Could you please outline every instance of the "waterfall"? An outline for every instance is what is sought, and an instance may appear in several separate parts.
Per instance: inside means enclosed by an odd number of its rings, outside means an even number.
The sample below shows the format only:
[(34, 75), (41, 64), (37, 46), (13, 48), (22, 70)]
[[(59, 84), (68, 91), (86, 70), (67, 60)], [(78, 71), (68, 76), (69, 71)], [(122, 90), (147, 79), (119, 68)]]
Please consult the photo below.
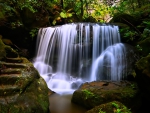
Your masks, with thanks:
[(36, 56), (34, 60), (34, 64), (35, 68), (39, 71), (40, 75), (44, 78), (47, 83), (49, 88), (57, 92), (69, 91), (73, 91), (81, 85), (84, 81), (105, 80), (122, 80), (125, 75), (124, 69), (126, 64), (125, 59), (125, 49), (124, 45), (120, 42), (120, 38), (118, 26), (112, 25), (88, 23), (72, 23), (64, 25), (52, 27), (42, 28), (39, 30), (37, 40), (37, 47)]
[(126, 75), (126, 71), (124, 71), (126, 65), (125, 54), (125, 48), (123, 44), (121, 43), (120, 38), (118, 26), (100, 26), (96, 24), (96, 25), (93, 26), (93, 51), (92, 56), (93, 54), (92, 61), (92, 69), (91, 73), (90, 78), (91, 81), (102, 80), (114, 80), (114, 81), (123, 79), (123, 75), (124, 77)]
[(114, 81), (123, 79), (123, 78), (126, 74), (125, 68), (126, 64), (125, 55), (125, 48), (123, 44), (121, 43), (116, 43), (118, 44), (113, 44), (115, 45), (110, 46), (105, 50), (101, 53), (101, 54), (97, 59), (93, 61), (92, 70), (91, 79), (92, 81), (97, 80), (112, 80)]

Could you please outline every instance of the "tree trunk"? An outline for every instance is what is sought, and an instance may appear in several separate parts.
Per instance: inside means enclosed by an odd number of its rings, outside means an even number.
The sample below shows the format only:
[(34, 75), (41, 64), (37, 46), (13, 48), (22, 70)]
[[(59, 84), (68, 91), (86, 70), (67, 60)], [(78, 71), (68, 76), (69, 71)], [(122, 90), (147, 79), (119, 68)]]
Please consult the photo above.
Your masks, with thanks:
[(84, 12), (83, 7), (83, 0), (80, 0), (81, 4), (81, 10), (80, 8), (81, 12), (81, 15), (80, 16), (81, 20), (79, 21), (82, 21)]
[(63, 9), (63, 3), (64, 5), (63, 0), (60, 0), (60, 4), (62, 9)]

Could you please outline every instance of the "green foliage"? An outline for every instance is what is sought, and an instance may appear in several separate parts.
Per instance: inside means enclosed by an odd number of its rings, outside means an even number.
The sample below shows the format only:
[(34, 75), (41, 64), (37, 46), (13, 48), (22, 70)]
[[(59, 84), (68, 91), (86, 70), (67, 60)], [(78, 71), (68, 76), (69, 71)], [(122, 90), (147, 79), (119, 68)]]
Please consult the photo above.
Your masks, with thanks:
[(149, 21), (150, 13), (150, 3), (146, 0), (141, 1), (139, 0), (121, 0), (121, 1), (116, 4), (116, 5), (112, 7), (112, 15), (125, 14), (129, 15), (131, 17), (129, 18), (124, 18), (127, 16), (120, 16), (122, 17), (118, 19), (116, 16), (117, 20), (118, 21), (124, 23), (128, 25), (128, 27), (124, 27), (120, 29), (121, 36), (127, 41), (125, 42), (133, 42), (134, 46), (136, 46), (141, 52), (142, 48), (137, 44), (136, 45), (136, 41), (140, 40), (144, 40), (146, 38), (150, 36), (150, 19)]
[(146, 29), (150, 29), (150, 21), (143, 21), (143, 25), (144, 23), (146, 27)]
[[(120, 2), (119, 2), (114, 6), (113, 7), (113, 13), (125, 13), (134, 15), (135, 14), (140, 13), (144, 11), (143, 8), (144, 10), (146, 5), (146, 11), (147, 10), (148, 10), (149, 5), (146, 4), (149, 4), (149, 1), (147, 0), (141, 0), (143, 1), (139, 0), (120, 0)], [(143, 9), (140, 11), (138, 10)]]
[(39, 12), (43, 13), (47, 13), (49, 14), (50, 24), (52, 25), (56, 25), (59, 23), (66, 23), (76, 21), (83, 21), (87, 19), (87, 18), (91, 18), (91, 17), (97, 21), (95, 22), (107, 22), (108, 19), (112, 17), (112, 8), (106, 4), (105, 5), (105, 1), (101, 1), (101, 2), (97, 0), (89, 1), (91, 0), (62, 0), (63, 2), (63, 7), (61, 7), (61, 4), (59, 0), (36, 0), (13, 0), (11, 1), (7, 0), (4, 2), (0, 3), (0, 8), (1, 10), (0, 15), (0, 19), (6, 20), (10, 21), (10, 23), (14, 23), (12, 25), (10, 24), (10, 27), (12, 27), (16, 26), (18, 22), (22, 24), (23, 26), (22, 18), (21, 14), (24, 9), (27, 9), (37, 16), (36, 19), (41, 17), (38, 17), (40, 16), (35, 14)]
[(65, 12), (61, 12), (60, 15), (63, 19), (64, 18), (72, 17), (72, 13), (70, 13), (63, 11)]
[(142, 47), (138, 44), (139, 45), (136, 45), (137, 50), (142, 51)]
[(39, 29), (37, 28), (33, 28), (35, 29), (32, 29), (29, 33), (32, 39), (36, 36), (37, 36), (38, 32)]
[(59, 11), (61, 12), (56, 11), (56, 14), (54, 19), (52, 23), (54, 26), (57, 22), (58, 21), (62, 21), (62, 19), (66, 19), (67, 24), (68, 22), (72, 22), (71, 16), (72, 17), (74, 13), (70, 11), (72, 11), (72, 9), (67, 10), (67, 11), (63, 9), (61, 10)]
[(11, 28), (15, 29), (15, 28), (23, 26), (23, 22), (22, 24), (20, 21), (16, 21), (11, 23)]
[(127, 112), (127, 109), (126, 107), (120, 108), (122, 107), (118, 104), (114, 102), (112, 102), (112, 106), (116, 108), (114, 111), (114, 113), (129, 113), (131, 111), (129, 110), (128, 109), (129, 112)]
[(131, 84), (131, 88), (133, 89), (137, 88), (136, 84), (132, 83), (134, 84)]
[(127, 10), (128, 2), (127, 1), (123, 1), (121, 0), (121, 2), (118, 2), (120, 3), (112, 7), (112, 12), (113, 14), (118, 13), (127, 13), (131, 10)]
[(112, 102), (112, 104), (115, 108), (119, 108), (119, 105), (117, 104), (118, 103)]
[(42, 3), (37, 0), (26, 0), (22, 2), (18, 2), (18, 5), (22, 11), (24, 8), (27, 8), (32, 12), (34, 13), (38, 11), (38, 7), (39, 7), (44, 4), (42, 4)]
[(150, 3), (145, 4), (141, 5), (141, 7), (136, 8), (135, 14), (137, 15), (143, 13), (148, 13), (150, 10)]
[(84, 89), (86, 90), (82, 90), (85, 95), (85, 99), (88, 99), (92, 97), (95, 97), (94, 93), (90, 92), (91, 91)]
[[(41, 18), (47, 17), (49, 22), (48, 22), (47, 26), (54, 25), (63, 24), (72, 22), (87, 21), (106, 23), (116, 14), (116, 15), (121, 14), (127, 14), (134, 18), (132, 19), (136, 21), (136, 22), (130, 20), (123, 17), (118, 19), (122, 20), (121, 22), (125, 21), (124, 22), (126, 23), (128, 27), (121, 28), (120, 31), (122, 38), (126, 40), (128, 42), (133, 42), (137, 48), (142, 52), (142, 48), (137, 44), (135, 44), (137, 40), (143, 40), (150, 36), (150, 19), (149, 21), (150, 15), (150, 5), (149, 0), (119, 0), (121, 1), (114, 0), (115, 4), (111, 4), (110, 1), (106, 0), (70, 0), (58, 0), (0, 0), (0, 26), (5, 26), (14, 29), (18, 28), (23, 27), (31, 29), (36, 27), (40, 27), (42, 26), (30, 26), (30, 23), (32, 23), (37, 20), (39, 20), (44, 21)], [(33, 16), (32, 21), (28, 22), (24, 22), (25, 18), (23, 13), (26, 9), (30, 11), (32, 16)], [(34, 37), (37, 32), (37, 31), (33, 29), (29, 33), (31, 37)], [(61, 6), (61, 2), (63, 2), (63, 7)], [(30, 20), (29, 16), (26, 17)], [(43, 23), (43, 27), (45, 27)], [(28, 11), (27, 14), (29, 14)]]
[(150, 29), (144, 28), (143, 33), (142, 32), (140, 40), (143, 40), (149, 37), (150, 37)]
[[(1, 9), (0, 16), (0, 25), (6, 26), (10, 28), (24, 27), (22, 26), (28, 27), (25, 25), (27, 24), (23, 22), (25, 13), (26, 13), (25, 11), (27, 10), (32, 13), (32, 15), (36, 21), (37, 20), (40, 18), (44, 18), (46, 14), (50, 13), (49, 10), (51, 7), (53, 3), (54, 2), (52, 2), (48, 0), (18, 0), (6, 0), (2, 2), (0, 2), (0, 11)], [(28, 17), (29, 19), (32, 17)]]
[(124, 27), (126, 28), (122, 28), (119, 30), (120, 32), (123, 36), (123, 38), (125, 38), (127, 42), (130, 41), (134, 41), (134, 40), (139, 34), (138, 35), (137, 31), (135, 31), (129, 28), (130, 27)]
[(94, 11), (91, 12), (91, 16), (96, 19), (97, 22), (101, 22), (102, 23), (107, 22), (107, 19), (108, 21), (111, 17), (110, 13), (111, 15), (111, 11), (110, 7), (105, 5), (105, 4), (100, 3), (98, 4), (92, 4), (92, 6), (94, 10)]

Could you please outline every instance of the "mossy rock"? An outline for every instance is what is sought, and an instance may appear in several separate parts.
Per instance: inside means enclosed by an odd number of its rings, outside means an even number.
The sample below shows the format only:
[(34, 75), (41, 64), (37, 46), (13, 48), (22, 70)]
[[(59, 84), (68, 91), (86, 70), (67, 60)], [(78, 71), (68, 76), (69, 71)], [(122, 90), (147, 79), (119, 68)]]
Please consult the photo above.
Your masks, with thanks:
[(9, 46), (5, 45), (1, 39), (0, 40), (0, 60), (1, 60), (7, 57), (10, 58), (14, 58), (18, 57), (18, 53), (13, 49)]
[(6, 58), (5, 60), (0, 62), (0, 67), (1, 65), (0, 72), (0, 113), (8, 113), (6, 112), (13, 113), (49, 113), (49, 99), (48, 94), (49, 90), (46, 83), (43, 78), (41, 78), (38, 72), (34, 67), (32, 63), (30, 62), (25, 58)]
[(47, 88), (45, 88), (46, 84), (42, 82), (45, 81), (41, 78), (35, 81), (29, 86), (28, 87), (24, 93), (22, 93), (18, 94), (17, 98), (11, 98), (7, 97), (7, 99), (12, 99), (12, 100), (7, 102), (10, 102), (6, 104), (0, 103), (0, 109), (1, 113), (7, 113), (9, 111), (11, 113), (49, 113), (49, 102), (47, 94), (46, 96), (47, 92)]
[(72, 102), (80, 105), (88, 109), (90, 109), (98, 105), (113, 101), (118, 101), (122, 103), (128, 107), (132, 108), (133, 109), (137, 109), (140, 105), (140, 96), (136, 83), (123, 82), (119, 82), (97, 81), (98, 82), (85, 83), (79, 88), (81, 89), (76, 90), (73, 94), (72, 98)]
[(100, 106), (97, 106), (90, 110), (85, 113), (131, 113), (131, 112), (126, 106), (121, 103), (117, 101), (113, 101), (108, 103), (107, 103), (99, 105)]

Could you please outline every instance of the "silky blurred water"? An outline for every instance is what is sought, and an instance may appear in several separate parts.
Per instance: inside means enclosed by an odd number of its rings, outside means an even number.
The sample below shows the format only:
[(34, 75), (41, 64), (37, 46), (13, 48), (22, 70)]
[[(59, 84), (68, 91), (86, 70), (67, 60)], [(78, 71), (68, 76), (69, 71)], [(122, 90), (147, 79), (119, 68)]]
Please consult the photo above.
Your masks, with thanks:
[(124, 52), (125, 52), (124, 44), (121, 43), (119, 31), (119, 27), (114, 25), (110, 25), (93, 23), (73, 23), (60, 26), (43, 28), (40, 29), (38, 34), (36, 56), (34, 60), (34, 66), (47, 83), (49, 89), (57, 93), (50, 96), (49, 101), (50, 99), (50, 113), (83, 113), (87, 110), (70, 102), (71, 98), (73, 92), (80, 87), (81, 84), (88, 81), (107, 80), (111, 80), (118, 81), (123, 79), (126, 74), (123, 70), (126, 68), (125, 56)]
[(80, 85), (86, 81), (107, 80), (111, 80), (118, 81), (124, 79), (126, 66), (125, 51), (124, 44), (121, 43), (119, 31), (119, 27), (114, 25), (109, 25), (93, 23), (73, 23), (67, 24), (61, 26), (42, 28), (39, 31), (37, 39), (37, 45), (36, 56), (34, 60), (34, 66), (46, 82), (49, 88), (53, 91), (59, 94), (67, 91), (73, 91), (79, 88)]

